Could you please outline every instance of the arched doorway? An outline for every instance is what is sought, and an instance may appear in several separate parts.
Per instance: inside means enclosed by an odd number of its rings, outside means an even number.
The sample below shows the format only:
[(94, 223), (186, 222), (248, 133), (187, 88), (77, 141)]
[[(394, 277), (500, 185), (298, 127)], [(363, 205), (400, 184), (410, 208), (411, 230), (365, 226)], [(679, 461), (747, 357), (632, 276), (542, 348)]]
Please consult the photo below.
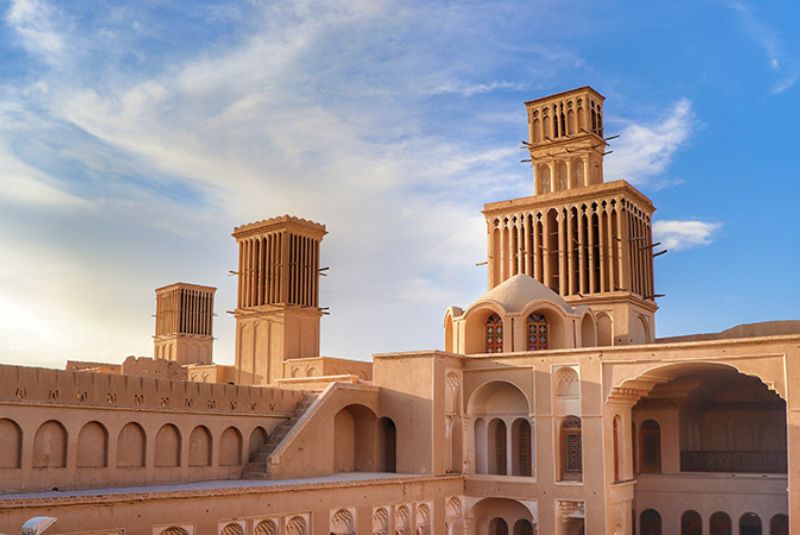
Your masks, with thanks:
[(732, 535), (732, 523), (731, 518), (726, 512), (716, 512), (711, 515), (709, 523), (710, 535)]
[(762, 523), (761, 519), (757, 514), (750, 512), (751, 513), (746, 513), (740, 517), (739, 524), (739, 535), (762, 535)]
[(681, 518), (681, 535), (702, 535), (702, 519), (699, 513), (693, 510), (685, 511)]
[(646, 509), (641, 513), (640, 520), (640, 535), (662, 535), (662, 521), (661, 516), (655, 509)]

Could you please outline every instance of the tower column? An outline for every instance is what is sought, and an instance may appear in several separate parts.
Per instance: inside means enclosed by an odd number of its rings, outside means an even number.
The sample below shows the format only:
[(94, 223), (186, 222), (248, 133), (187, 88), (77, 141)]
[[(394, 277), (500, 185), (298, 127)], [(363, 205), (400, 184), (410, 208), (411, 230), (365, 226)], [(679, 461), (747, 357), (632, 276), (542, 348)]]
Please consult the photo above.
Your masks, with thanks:
[(566, 295), (567, 289), (567, 274), (566, 241), (566, 231), (565, 227), (566, 221), (565, 215), (563, 209), (561, 209), (558, 214), (557, 220), (558, 222), (558, 237), (557, 235), (559, 246), (558, 258), (559, 264), (559, 291), (560, 295)]
[(588, 224), (588, 246), (589, 267), (588, 271), (589, 281), (589, 292), (593, 294), (597, 291), (596, 282), (595, 249), (595, 238), (594, 223), (596, 215), (594, 208), (589, 207)]
[(568, 207), (566, 214), (567, 216), (567, 237), (568, 273), (568, 291), (569, 295), (575, 295), (575, 265), (574, 244), (575, 238), (573, 230), (574, 224), (574, 217), (572, 207)]
[(597, 247), (599, 258), (599, 291), (604, 293), (607, 289), (607, 277), (606, 254), (605, 247), (606, 237), (604, 215), (605, 217), (605, 209), (599, 204), (597, 216), (598, 226), (597, 241), (598, 239)]
[(579, 265), (578, 274), (579, 282), (578, 280), (579, 292), (581, 295), (585, 295), (587, 291), (585, 280), (586, 275), (585, 264), (586, 257), (585, 244), (586, 238), (584, 233), (585, 209), (581, 207), (578, 212), (578, 257)]

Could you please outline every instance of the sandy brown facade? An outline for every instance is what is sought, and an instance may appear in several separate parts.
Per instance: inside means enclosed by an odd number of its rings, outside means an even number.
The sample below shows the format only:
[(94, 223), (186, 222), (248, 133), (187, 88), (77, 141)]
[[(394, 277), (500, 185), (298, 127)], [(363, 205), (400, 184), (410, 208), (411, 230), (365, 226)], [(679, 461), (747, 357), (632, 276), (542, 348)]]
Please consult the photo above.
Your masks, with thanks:
[(130, 357), (123, 365), (71, 362), (65, 371), (2, 365), (0, 373), (0, 531), (12, 534), (35, 515), (58, 518), (46, 533), (162, 535), (202, 534), (249, 535), (286, 534), (463, 535), (800, 534), (800, 323), (778, 322), (741, 326), (720, 333), (655, 339), (656, 304), (650, 200), (625, 181), (603, 182), (603, 97), (588, 86), (526, 103), (536, 196), (486, 205), (488, 292), (473, 304), (444, 311), (445, 350), (376, 355), (371, 363), (320, 356), (319, 250), (325, 226), (286, 215), (239, 227), (233, 232), (239, 246), (236, 364), (231, 367), (211, 363), (213, 288), (181, 283), (157, 289), (155, 360)]

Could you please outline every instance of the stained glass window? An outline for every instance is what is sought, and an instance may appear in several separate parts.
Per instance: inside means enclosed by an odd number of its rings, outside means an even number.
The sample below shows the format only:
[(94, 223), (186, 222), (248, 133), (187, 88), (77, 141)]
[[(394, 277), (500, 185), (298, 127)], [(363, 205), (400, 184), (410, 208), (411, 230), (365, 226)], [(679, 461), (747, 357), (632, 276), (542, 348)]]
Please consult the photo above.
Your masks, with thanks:
[(528, 317), (527, 336), (527, 349), (530, 351), (541, 350), (545, 350), (549, 348), (549, 340), (548, 325), (546, 317), (542, 314), (533, 313)]
[(491, 314), (487, 320), (486, 325), (486, 353), (499, 353), (503, 351), (503, 326), (501, 318), (495, 314)]

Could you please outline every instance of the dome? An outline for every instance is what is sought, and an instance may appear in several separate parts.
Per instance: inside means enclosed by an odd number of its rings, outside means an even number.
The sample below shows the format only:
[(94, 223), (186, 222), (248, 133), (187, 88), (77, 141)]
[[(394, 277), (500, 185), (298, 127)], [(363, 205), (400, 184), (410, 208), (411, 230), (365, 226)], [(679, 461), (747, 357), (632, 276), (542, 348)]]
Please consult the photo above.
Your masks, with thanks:
[(525, 274), (517, 274), (497, 286), (482, 296), (477, 302), (491, 301), (501, 305), (507, 313), (515, 313), (522, 312), (532, 301), (547, 301), (558, 306), (568, 313), (575, 313), (574, 309), (558, 294), (535, 279)]

